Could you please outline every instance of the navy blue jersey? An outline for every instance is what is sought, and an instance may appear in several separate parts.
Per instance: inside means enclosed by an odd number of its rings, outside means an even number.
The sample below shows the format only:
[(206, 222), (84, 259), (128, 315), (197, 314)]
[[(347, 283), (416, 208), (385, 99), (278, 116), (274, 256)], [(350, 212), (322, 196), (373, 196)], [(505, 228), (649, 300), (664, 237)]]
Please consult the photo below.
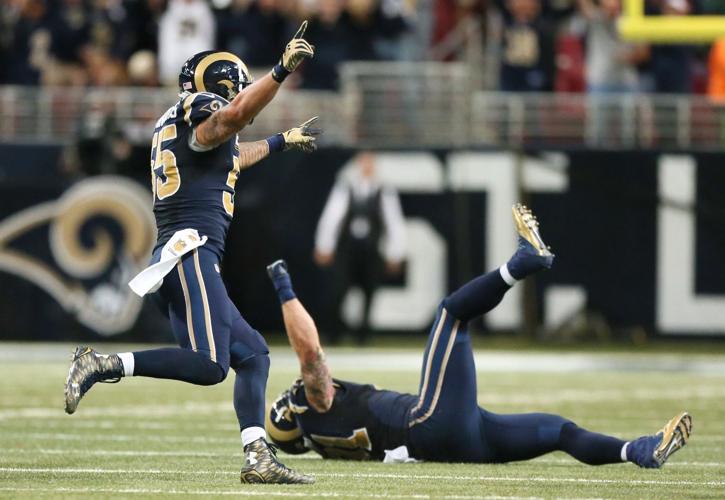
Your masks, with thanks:
[[(363, 385), (334, 379), (336, 393), (330, 410), (321, 414), (313, 410), (307, 401), (302, 383), (298, 382), (278, 400), (272, 410), (279, 418), (272, 417), (266, 426), (271, 438), (286, 451), (299, 452), (311, 449), (326, 458), (362, 460), (381, 460), (384, 456), (384, 451), (394, 449), (405, 444), (408, 430), (408, 414), (418, 400), (416, 396), (378, 389), (371, 385)], [(283, 444), (291, 438), (299, 438), (296, 444), (299, 448), (291, 450)]]
[(206, 246), (221, 257), (228, 228), (233, 215), (235, 185), (239, 172), (239, 153), (236, 136), (214, 148), (206, 150), (195, 143), (194, 129), (213, 113), (229, 103), (223, 98), (214, 94), (203, 92), (185, 96), (157, 121), (153, 137), (151, 154), (152, 188), (154, 199), (154, 212), (158, 229), (157, 248), (164, 245), (176, 231), (188, 228), (196, 229), (200, 235), (209, 237)]

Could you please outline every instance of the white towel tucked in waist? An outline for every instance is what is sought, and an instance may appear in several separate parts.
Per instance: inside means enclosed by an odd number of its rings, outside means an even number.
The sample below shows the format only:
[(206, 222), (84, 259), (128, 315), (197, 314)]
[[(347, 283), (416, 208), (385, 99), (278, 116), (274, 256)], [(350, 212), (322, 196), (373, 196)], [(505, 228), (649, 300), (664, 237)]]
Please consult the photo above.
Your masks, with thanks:
[(163, 278), (173, 269), (181, 258), (187, 253), (205, 244), (207, 240), (206, 236), (200, 237), (197, 230), (193, 229), (185, 229), (176, 232), (169, 240), (162, 249), (160, 261), (146, 268), (133, 278), (129, 283), (129, 287), (138, 295), (142, 297), (146, 294), (157, 290), (163, 282)]

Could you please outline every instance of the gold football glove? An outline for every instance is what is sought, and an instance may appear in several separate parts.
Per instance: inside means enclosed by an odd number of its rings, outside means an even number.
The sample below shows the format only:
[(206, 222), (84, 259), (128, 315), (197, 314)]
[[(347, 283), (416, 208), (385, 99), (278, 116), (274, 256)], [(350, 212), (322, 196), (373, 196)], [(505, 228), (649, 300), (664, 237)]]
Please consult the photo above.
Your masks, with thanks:
[(280, 83), (292, 72), (296, 69), (305, 58), (309, 58), (314, 56), (314, 46), (310, 45), (303, 37), (309, 23), (305, 20), (300, 27), (290, 42), (286, 45), (285, 50), (279, 62), (274, 68), (272, 72), (273, 78)]
[(282, 136), (285, 142), (284, 151), (296, 148), (308, 153), (317, 150), (316, 137), (322, 133), (322, 129), (311, 127), (318, 119), (317, 115), (299, 126), (282, 133)]

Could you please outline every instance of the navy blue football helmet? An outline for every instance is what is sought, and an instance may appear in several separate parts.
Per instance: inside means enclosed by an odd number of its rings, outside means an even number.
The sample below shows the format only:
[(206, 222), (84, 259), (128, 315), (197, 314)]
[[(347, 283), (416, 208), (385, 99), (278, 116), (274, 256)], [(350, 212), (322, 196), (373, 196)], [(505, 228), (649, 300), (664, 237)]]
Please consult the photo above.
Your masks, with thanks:
[(179, 76), (179, 86), (181, 92), (209, 92), (220, 96), (230, 101), (243, 89), (252, 83), (252, 78), (246, 65), (235, 55), (229, 52), (214, 51), (210, 50), (195, 54), (184, 63)]

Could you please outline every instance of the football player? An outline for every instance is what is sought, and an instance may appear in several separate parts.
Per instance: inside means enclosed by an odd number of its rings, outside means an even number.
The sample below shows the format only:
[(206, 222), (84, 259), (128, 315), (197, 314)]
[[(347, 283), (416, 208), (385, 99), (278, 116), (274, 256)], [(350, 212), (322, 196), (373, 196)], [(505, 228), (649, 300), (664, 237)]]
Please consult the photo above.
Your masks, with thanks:
[(475, 369), (467, 322), (494, 308), (517, 282), (552, 265), (554, 257), (541, 238), (536, 220), (525, 206), (515, 204), (513, 211), (519, 238), (518, 248), (509, 261), (498, 269), (476, 278), (445, 298), (440, 304), (426, 346), (418, 395), (404, 394), (332, 378), (312, 319), (295, 296), (285, 263), (279, 260), (267, 268), (281, 302), (285, 326), (291, 344), (299, 358), (302, 377), (278, 397), (267, 414), (267, 432), (274, 442), (287, 453), (303, 453), (311, 449), (326, 458), (369, 459), (392, 461), (420, 460), (448, 462), (505, 462), (530, 459), (556, 450), (564, 451), (583, 463), (595, 465), (630, 461), (642, 467), (657, 468), (663, 465), (670, 455), (685, 445), (691, 433), (691, 418), (686, 412), (676, 416), (655, 434), (628, 441), (588, 431), (561, 416), (541, 413), (517, 414), (496, 414), (478, 406)]
[(151, 156), (151, 178), (158, 238), (150, 266), (129, 284), (140, 295), (158, 290), (153, 296), (168, 317), (179, 347), (104, 355), (86, 347), (79, 347), (75, 352), (65, 385), (65, 409), (68, 414), (75, 412), (82, 397), (97, 382), (118, 381), (121, 377), (140, 376), (177, 380), (199, 385), (213, 385), (224, 381), (230, 367), (235, 371), (233, 401), (239, 423), (246, 459), (241, 474), (241, 483), (311, 483), (314, 479), (291, 470), (278, 461), (273, 448), (268, 445), (264, 428), (265, 392), (269, 367), (268, 348), (262, 336), (247, 323), (228, 296), (219, 269), (228, 229), (234, 210), (235, 184), (240, 171), (258, 162), (272, 153), (294, 149), (310, 152), (316, 149), (315, 138), (320, 131), (312, 127), (315, 117), (298, 127), (257, 142), (238, 142), (237, 135), (274, 97), (283, 81), (305, 59), (313, 56), (314, 49), (303, 37), (307, 24), (306, 20), (287, 46), (279, 62), (270, 73), (254, 83), (244, 63), (235, 55), (227, 52), (207, 51), (196, 54), (183, 65), (179, 78), (180, 100), (157, 121), (153, 137)]

